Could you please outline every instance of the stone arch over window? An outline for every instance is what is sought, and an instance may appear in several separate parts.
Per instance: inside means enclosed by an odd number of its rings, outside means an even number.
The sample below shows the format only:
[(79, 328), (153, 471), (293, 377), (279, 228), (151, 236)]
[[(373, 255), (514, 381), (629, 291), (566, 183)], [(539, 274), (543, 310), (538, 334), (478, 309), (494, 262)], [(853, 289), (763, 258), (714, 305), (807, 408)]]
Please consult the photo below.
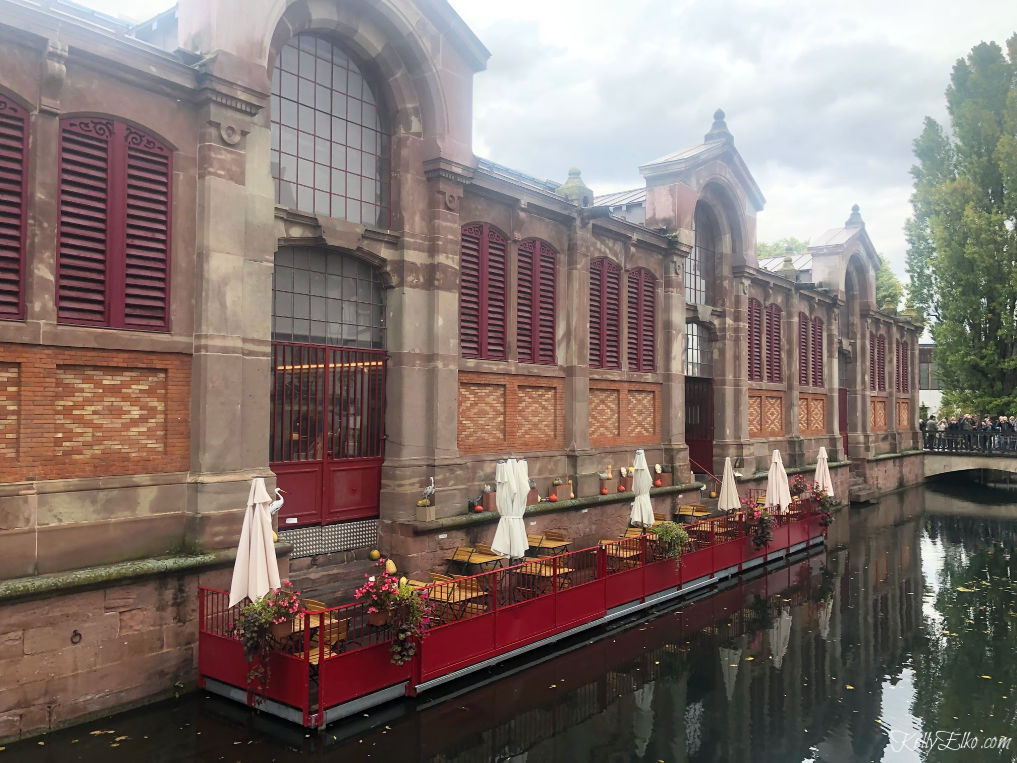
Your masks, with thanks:
[(718, 248), (719, 230), (716, 217), (707, 202), (699, 201), (695, 208), (693, 225), (694, 245), (687, 264), (685, 281), (686, 289), (686, 301), (690, 304), (713, 304), (715, 299), (713, 288), (715, 281), (714, 274)]
[(388, 227), (390, 220), (390, 138), (385, 116), (376, 93), (377, 88), (353, 54), (319, 33), (304, 32), (292, 38), (282, 47), (272, 74), (271, 119), (271, 163), (276, 202), (284, 207), (372, 226)]

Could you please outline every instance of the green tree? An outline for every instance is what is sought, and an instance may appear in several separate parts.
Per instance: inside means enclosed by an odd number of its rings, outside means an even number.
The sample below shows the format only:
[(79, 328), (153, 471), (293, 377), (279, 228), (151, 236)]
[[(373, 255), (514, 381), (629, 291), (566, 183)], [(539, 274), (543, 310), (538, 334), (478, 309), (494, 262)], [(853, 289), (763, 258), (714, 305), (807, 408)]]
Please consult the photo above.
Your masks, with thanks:
[(981, 43), (955, 64), (946, 93), (951, 128), (948, 134), (935, 120), (926, 118), (923, 132), (914, 145), (918, 164), (911, 170), (914, 178), (913, 215), (907, 226), (909, 294), (912, 304), (934, 318), (932, 330), (944, 390), (956, 400), (965, 400), (978, 411), (1005, 412), (1017, 408), (1017, 34), (1008, 40), (1006, 54), (996, 43)]
[(804, 253), (808, 247), (808, 241), (798, 239), (794, 237), (786, 237), (773, 242), (757, 242), (757, 257), (764, 258), (784, 257), (788, 246), (794, 254)]
[(899, 308), (904, 292), (904, 287), (892, 270), (884, 256), (879, 254), (880, 265), (876, 273), (875, 286), (877, 308), (881, 310), (890, 305), (894, 309)]

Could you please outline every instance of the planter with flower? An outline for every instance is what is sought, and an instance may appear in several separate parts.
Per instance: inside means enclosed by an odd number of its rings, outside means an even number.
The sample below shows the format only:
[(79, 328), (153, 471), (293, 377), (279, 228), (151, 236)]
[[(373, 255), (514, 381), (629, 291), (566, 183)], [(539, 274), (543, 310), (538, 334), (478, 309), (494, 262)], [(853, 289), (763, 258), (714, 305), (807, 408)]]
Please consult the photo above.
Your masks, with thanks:
[(244, 657), (248, 664), (248, 680), (256, 696), (263, 696), (270, 679), (270, 656), (272, 651), (285, 645), (293, 631), (293, 619), (301, 610), (300, 596), (289, 580), (284, 580), (281, 586), (255, 601), (250, 601), (238, 608), (235, 620), (227, 625), (227, 635), (240, 641), (243, 647)]
[(390, 612), (390, 606), (399, 589), (399, 582), (395, 574), (395, 565), (383, 557), (377, 560), (375, 574), (366, 576), (366, 582), (355, 591), (355, 599), (364, 601), (367, 606), (367, 622), (369, 626), (380, 627), (388, 624)]
[(425, 592), (419, 592), (404, 582), (399, 584), (395, 593), (389, 604), (390, 623), (393, 629), (392, 643), (390, 648), (392, 664), (401, 665), (409, 661), (417, 652), (419, 642), (430, 623), (431, 615), (431, 603)]
[(768, 512), (756, 509), (750, 516), (749, 525), (749, 533), (753, 546), (757, 551), (763, 549), (772, 541), (774, 524), (772, 516)]
[(817, 483), (812, 483), (806, 495), (813, 502), (812, 510), (817, 515), (819, 524), (825, 529), (829, 527), (833, 520), (833, 513), (841, 507), (841, 502), (837, 499), (829, 494), (826, 490)]

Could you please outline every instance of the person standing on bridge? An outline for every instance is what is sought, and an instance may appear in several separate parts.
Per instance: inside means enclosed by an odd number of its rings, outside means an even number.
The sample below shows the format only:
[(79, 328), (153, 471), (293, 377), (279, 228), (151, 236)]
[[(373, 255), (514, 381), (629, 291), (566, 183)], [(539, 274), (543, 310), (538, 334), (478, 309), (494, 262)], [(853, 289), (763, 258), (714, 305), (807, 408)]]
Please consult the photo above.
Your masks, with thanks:
[(930, 450), (933, 449), (938, 430), (938, 423), (934, 414), (930, 414), (929, 419), (924, 423), (925, 448)]

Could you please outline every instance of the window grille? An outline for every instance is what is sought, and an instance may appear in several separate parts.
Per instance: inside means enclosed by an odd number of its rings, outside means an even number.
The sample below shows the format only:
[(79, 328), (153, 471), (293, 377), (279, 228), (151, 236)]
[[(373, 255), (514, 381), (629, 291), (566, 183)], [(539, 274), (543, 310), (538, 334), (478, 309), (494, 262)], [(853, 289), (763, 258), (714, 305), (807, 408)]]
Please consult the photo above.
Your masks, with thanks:
[(627, 283), (627, 358), (629, 371), (650, 372), (655, 369), (655, 312), (656, 280), (652, 273), (642, 268), (637, 268), (629, 272)]
[(811, 361), (812, 385), (816, 387), (824, 387), (824, 341), (823, 328), (824, 324), (822, 318), (816, 317), (812, 321), (811, 349), (812, 353)]

